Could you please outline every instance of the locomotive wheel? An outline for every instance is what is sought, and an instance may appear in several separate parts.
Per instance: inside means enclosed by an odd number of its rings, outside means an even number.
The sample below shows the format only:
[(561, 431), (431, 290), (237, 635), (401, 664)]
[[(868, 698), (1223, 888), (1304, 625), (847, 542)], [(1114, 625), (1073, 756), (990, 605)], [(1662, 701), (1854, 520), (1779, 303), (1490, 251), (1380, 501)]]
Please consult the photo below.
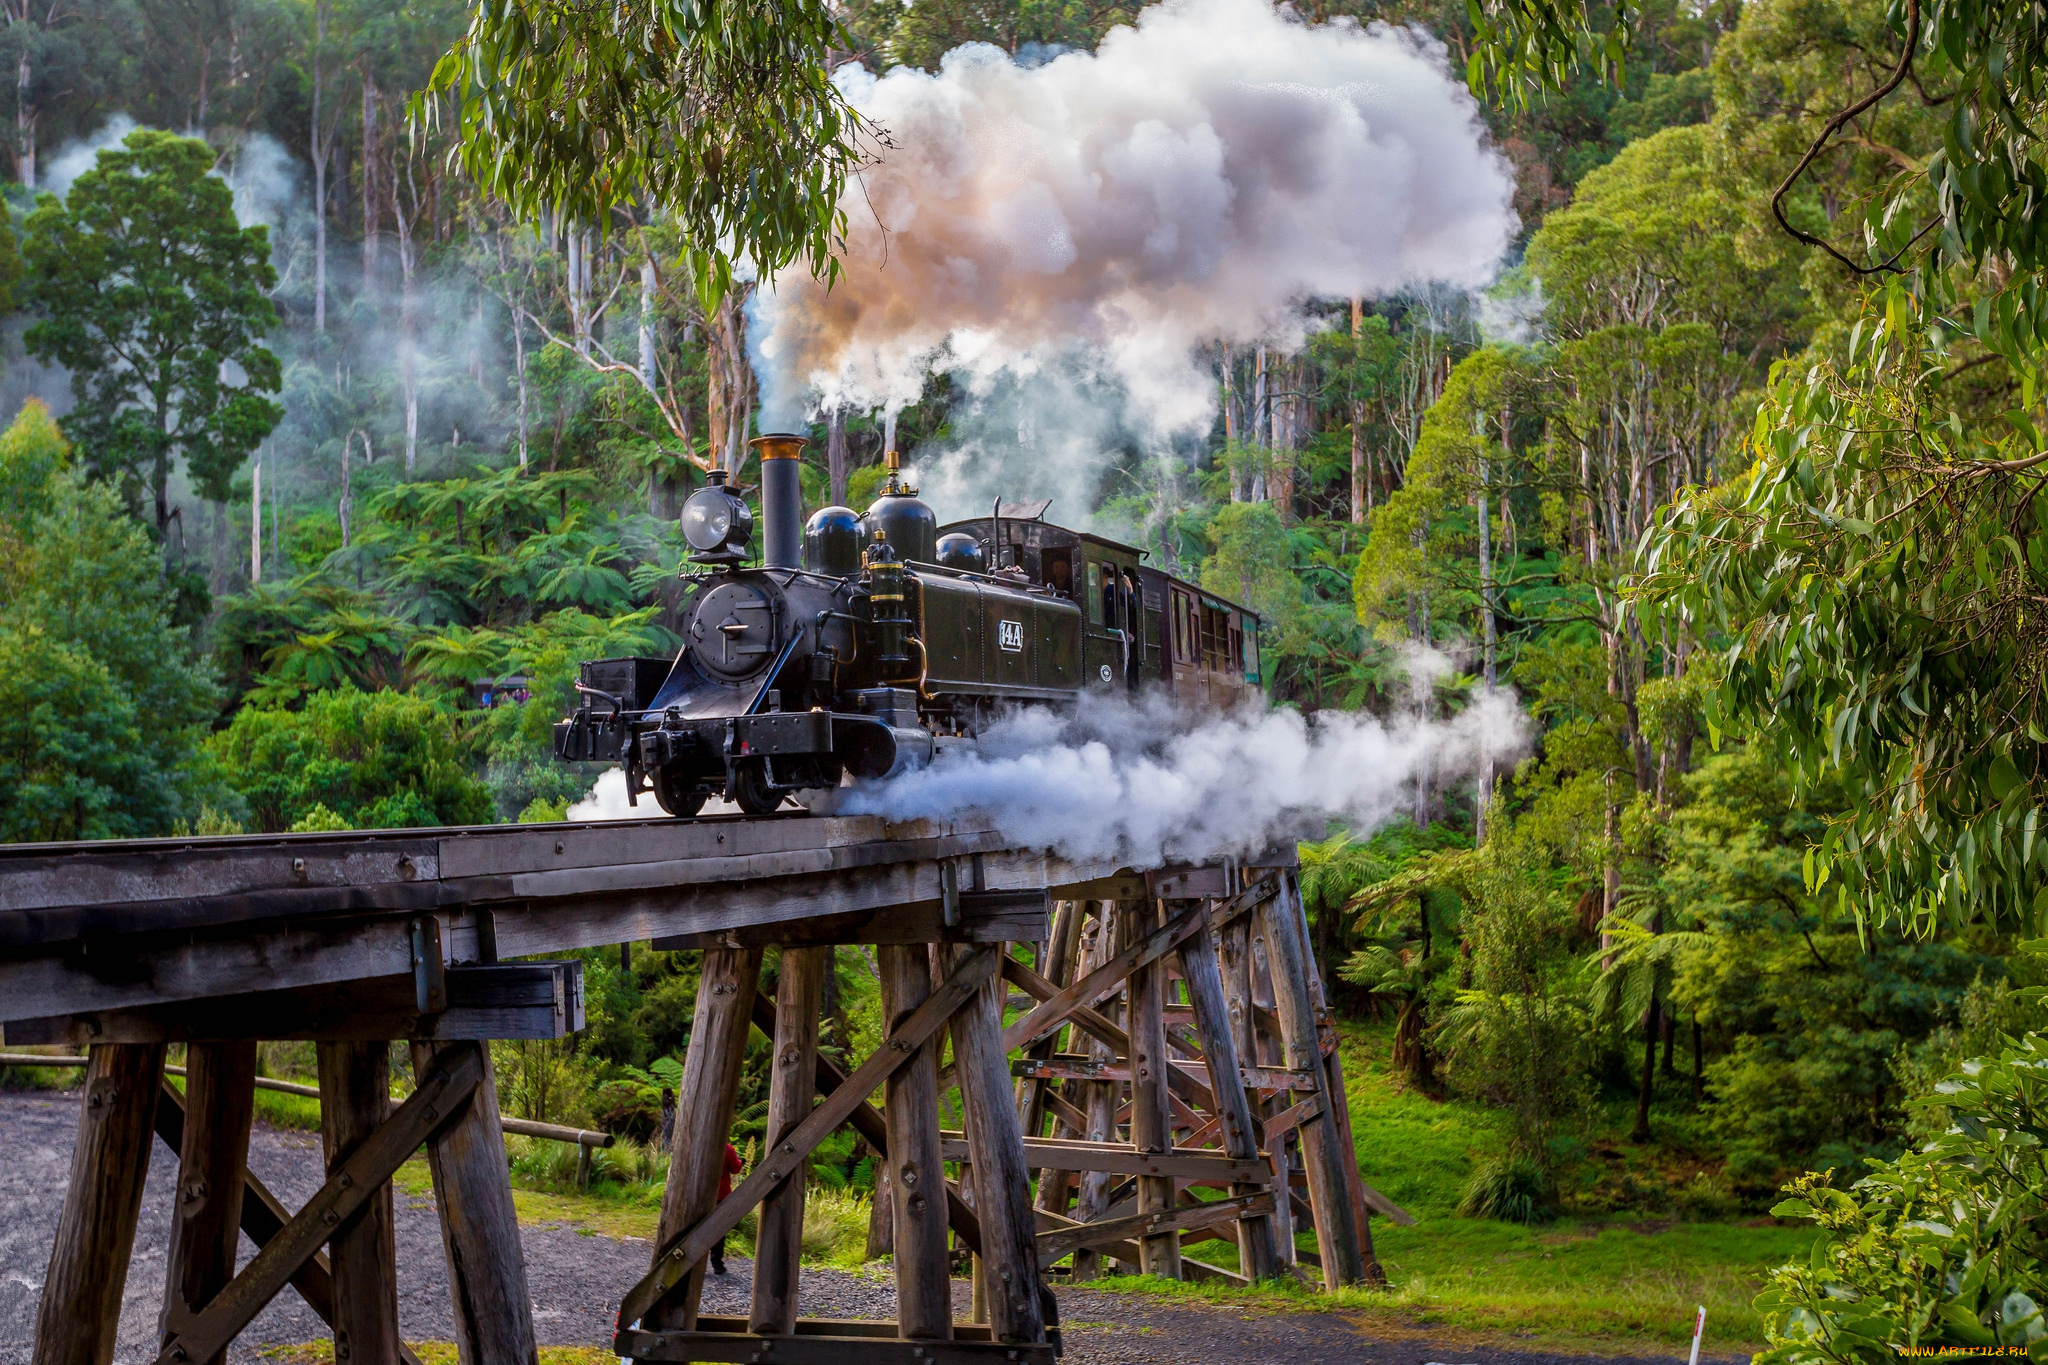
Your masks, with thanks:
[(652, 776), (653, 792), (660, 807), (672, 816), (683, 818), (695, 817), (707, 801), (707, 793), (688, 780), (675, 773), (669, 765), (654, 769)]
[(769, 782), (765, 764), (748, 762), (738, 767), (733, 776), (734, 799), (744, 813), (752, 815), (764, 815), (774, 812), (782, 805), (783, 794), (773, 789)]

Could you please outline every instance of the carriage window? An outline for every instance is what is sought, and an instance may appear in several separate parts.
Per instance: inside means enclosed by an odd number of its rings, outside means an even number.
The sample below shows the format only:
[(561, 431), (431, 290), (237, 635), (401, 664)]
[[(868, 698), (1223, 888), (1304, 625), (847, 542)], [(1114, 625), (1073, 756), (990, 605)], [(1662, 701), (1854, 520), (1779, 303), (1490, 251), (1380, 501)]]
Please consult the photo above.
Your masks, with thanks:
[(1097, 609), (1097, 619), (1108, 624), (1112, 630), (1118, 625), (1118, 613), (1116, 607), (1117, 590), (1114, 571), (1106, 570), (1103, 575), (1100, 598), (1100, 604)]
[(1087, 606), (1091, 623), (1100, 624), (1102, 620), (1100, 590), (1102, 574), (1101, 564), (1091, 562), (1087, 566)]

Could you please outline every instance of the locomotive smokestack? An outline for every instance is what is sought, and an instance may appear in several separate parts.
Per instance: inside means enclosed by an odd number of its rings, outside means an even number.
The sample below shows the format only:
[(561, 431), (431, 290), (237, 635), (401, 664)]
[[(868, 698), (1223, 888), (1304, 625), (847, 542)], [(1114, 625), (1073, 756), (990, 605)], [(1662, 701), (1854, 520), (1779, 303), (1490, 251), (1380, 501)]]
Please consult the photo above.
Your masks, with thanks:
[(759, 452), (761, 464), (761, 509), (763, 525), (763, 565), (770, 568), (798, 568), (801, 562), (802, 502), (800, 479), (800, 458), (808, 440), (794, 434), (764, 434), (749, 442)]

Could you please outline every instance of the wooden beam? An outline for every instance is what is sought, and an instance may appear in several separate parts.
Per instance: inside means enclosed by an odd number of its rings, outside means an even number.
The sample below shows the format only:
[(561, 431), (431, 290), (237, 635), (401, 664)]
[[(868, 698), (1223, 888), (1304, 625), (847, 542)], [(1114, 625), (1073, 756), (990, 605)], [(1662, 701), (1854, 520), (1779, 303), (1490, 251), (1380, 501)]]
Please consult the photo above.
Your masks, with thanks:
[[(379, 1191), (387, 1191), (391, 1174), (442, 1126), (480, 1082), (481, 1074), (473, 1053), (458, 1056), (422, 1077), (414, 1094), (345, 1160), (326, 1182), (200, 1314), (190, 1315), (174, 1310), (167, 1315), (168, 1334), (156, 1365), (181, 1365), (184, 1360), (211, 1357), (233, 1339), (318, 1250), (336, 1228), (353, 1218)], [(401, 1358), (399, 1348), (382, 1359)]]
[[(1258, 1135), (1254, 1127), (1246, 1074), (1242, 1059), (1238, 1056), (1223, 985), (1216, 943), (1210, 934), (1201, 934), (1184, 941), (1179, 949), (1182, 971), (1193, 1003), (1194, 1025), (1199, 1034), (1210, 1077), (1221, 1146), (1231, 1157), (1256, 1162), (1258, 1154)], [(1238, 1227), (1239, 1258), (1248, 1277), (1256, 1281), (1278, 1276), (1280, 1262), (1271, 1219), (1263, 1213), (1247, 1214)], [(1250, 1198), (1259, 1183), (1255, 1179), (1233, 1187), (1233, 1196)]]
[(5, 1025), (8, 1038), (16, 1044), (77, 1046), (96, 1042), (206, 1042), (246, 1040), (384, 1041), (394, 1039), (554, 1039), (578, 1031), (585, 1025), (581, 962), (574, 959), (556, 962), (476, 965), (445, 969), (449, 1008), (433, 1015), (418, 1012), (412, 974), (113, 1010), (16, 1020)]
[[(1108, 1017), (1092, 1007), (1076, 1007), (1066, 1020), (1111, 1051), (1107, 1064), (1114, 1065), (1114, 1054), (1129, 1054), (1129, 1038), (1125, 1030)], [(1040, 1001), (1050, 1000), (1060, 994), (1063, 989), (1007, 955), (1004, 961), (1004, 976)], [(1193, 1069), (1176, 1067), (1169, 1075), (1169, 1084), (1174, 1094), (1196, 1108), (1209, 1108), (1212, 1102), (1210, 1094)], [(1040, 1043), (1051, 1040), (1057, 1032), (1055, 1028)], [(942, 1073), (942, 1088), (948, 1078)]]
[(785, 1140), (769, 1150), (730, 1195), (674, 1241), (664, 1244), (650, 1273), (624, 1295), (619, 1312), (621, 1324), (636, 1323), (694, 1267), (773, 1188), (783, 1183), (792, 1162), (803, 1159), (843, 1121), (854, 1105), (901, 1068), (995, 970), (995, 950), (985, 947), (974, 949), (958, 969), (896, 1029), (842, 1087), (817, 1107)]
[[(376, 1361), (395, 1359), (400, 1345), (397, 1311), (395, 1228), (391, 1189), (383, 1181), (332, 1227), (329, 1243), (330, 1261), (335, 1284), (334, 1343), (337, 1360)], [(320, 1084), (322, 1136), (329, 1178), (337, 1177), (353, 1155), (382, 1129), (391, 1109), (388, 1043), (318, 1043), (316, 1053)]]
[(1044, 1002), (1004, 1031), (1005, 1052), (1022, 1048), (1067, 1022), (1076, 1009), (1091, 1007), (1122, 988), (1132, 971), (1173, 950), (1180, 940), (1206, 926), (1206, 903), (1195, 903), (1165, 925), (1126, 942), (1120, 941), (1118, 951), (1075, 983)]
[(1056, 1353), (1050, 1344), (1025, 1344), (972, 1340), (891, 1340), (862, 1336), (795, 1335), (779, 1338), (694, 1331), (626, 1331), (618, 1334), (613, 1347), (621, 1356), (637, 1360), (668, 1362), (733, 1362), (754, 1365), (1053, 1365)]
[(1148, 1235), (1161, 1235), (1213, 1229), (1238, 1223), (1241, 1219), (1266, 1216), (1273, 1206), (1273, 1195), (1266, 1190), (1252, 1194), (1156, 1212), (1139, 1214), (1040, 1233), (1036, 1236), (1040, 1266), (1049, 1266), (1085, 1246), (1098, 1245)]
[[(945, 1236), (947, 1225), (935, 1202), (936, 1190), (945, 1180), (937, 1138), (938, 1042), (919, 1037), (913, 1051), (887, 1079), (884, 1106), (892, 1202), (895, 1273), (899, 1331), (904, 1338), (942, 1341), (951, 1337), (951, 1292)], [(882, 1009), (892, 1032), (903, 1028), (930, 1004), (931, 950), (921, 945), (879, 947), (877, 953)]]
[[(1128, 1144), (1079, 1142), (1057, 1139), (1023, 1139), (1026, 1160), (1030, 1165), (1075, 1171), (1095, 1171), (1137, 1176), (1220, 1181), (1247, 1180), (1263, 1181), (1264, 1162), (1240, 1160), (1215, 1151), (1175, 1148), (1160, 1152), (1143, 1152)], [(965, 1134), (955, 1129), (941, 1133), (941, 1147), (945, 1160), (971, 1160)]]
[[(1008, 1343), (1035, 1343), (1045, 1340), (1045, 1321), (1034, 1245), (1029, 1171), (1004, 1060), (1001, 1031), (1000, 978), (992, 974), (953, 1015), (951, 1026), (982, 1234), (981, 1254), (988, 1318), (996, 1340)], [(955, 972), (967, 964), (970, 950), (951, 945), (941, 950)]]
[[(804, 1336), (832, 1336), (874, 1339), (896, 1339), (899, 1325), (891, 1319), (800, 1318), (796, 1320), (792, 1334)], [(699, 1319), (699, 1331), (744, 1333), (749, 1331), (749, 1319), (744, 1316), (702, 1314)], [(988, 1325), (956, 1322), (954, 1326), (955, 1339), (965, 1341), (993, 1341)]]
[[(240, 1207), (241, 1229), (259, 1252), (287, 1225), (292, 1215), (253, 1173), (243, 1169), (244, 1195)], [(328, 1259), (318, 1250), (291, 1275), (288, 1281), (324, 1324), (332, 1325), (333, 1288)], [(160, 1089), (155, 1124), (158, 1137), (174, 1151), (182, 1151), (184, 1142), (184, 1096), (166, 1082)], [(422, 1365), (410, 1348), (401, 1348), (401, 1365)]]
[[(173, 1201), (172, 1224), (167, 1256), (165, 1301), (196, 1313), (233, 1279), (242, 1223), (249, 1135), (253, 1117), (256, 1044), (252, 1041), (193, 1045), (188, 1051), (188, 1073), (180, 1148), (180, 1169)], [(225, 1356), (218, 1354), (192, 1365), (217, 1365)]]
[(620, 1306), (619, 1325), (693, 1329), (710, 1243), (688, 1261), (671, 1265), (661, 1250), (705, 1218), (717, 1205), (753, 1004), (757, 993), (762, 950), (757, 946), (707, 948), (703, 953), (699, 985), (674, 1128), (670, 1170), (664, 1192), (652, 1269), (639, 1287), (649, 1292)]
[[(1078, 1136), (1092, 1143), (1114, 1143), (1118, 1137), (1117, 1123), (1121, 1086), (1112, 1082), (1088, 1082), (1083, 1085), (1083, 1106), (1086, 1122)], [(1115, 955), (1117, 942), (1115, 925), (1122, 901), (1098, 901), (1094, 930), (1080, 965), (1085, 975), (1092, 974)], [(1102, 1218), (1109, 1202), (1111, 1181), (1108, 1173), (1086, 1170), (1063, 1161), (1055, 1163), (1062, 1170), (1079, 1170), (1074, 1207), (1075, 1214), (1084, 1221)], [(1075, 1256), (1074, 1272), (1077, 1279), (1089, 1279), (1101, 1272), (1102, 1258), (1092, 1250), (1085, 1250)], [(1106, 1061), (1114, 1061), (1117, 1048), (1102, 1037), (1088, 1039), (1088, 1052)], [(1128, 1261), (1136, 1264), (1135, 1254)], [(1129, 1050), (1126, 1036), (1124, 1050)]]
[[(1011, 1062), (1009, 1069), (1013, 1076), (1065, 1080), (1108, 1080), (1128, 1082), (1132, 1076), (1128, 1063), (1102, 1060), (1078, 1054), (1058, 1054), (1046, 1059), (1027, 1058)], [(1239, 1087), (1258, 1093), (1280, 1093), (1315, 1090), (1318, 1085), (1317, 1071), (1257, 1066), (1241, 1066), (1235, 1069)], [(1202, 1075), (1210, 1070), (1204, 1061), (1189, 1061), (1168, 1057), (1171, 1074), (1186, 1076)], [(1204, 1108), (1213, 1105), (1213, 1094), (1204, 1086), (1198, 1096)]]
[[(863, 1102), (851, 1111), (846, 1122), (874, 1149), (878, 1158), (886, 1160), (889, 1151), (885, 1117), (870, 1103)], [(978, 1220), (954, 1187), (948, 1183), (947, 1220), (956, 1238), (978, 1254), (980, 1242)], [(815, 1085), (818, 1095), (830, 1095), (847, 1080), (847, 1074), (821, 1050), (816, 1056)], [(777, 1014), (773, 1002), (757, 992), (754, 1005), (754, 1025), (770, 1040), (777, 1034)]]
[(108, 1365), (116, 1345), (122, 1296), (130, 1260), (138, 1211), (148, 1169), (154, 1115), (164, 1056), (162, 1045), (97, 1045), (91, 1050), (69, 1180), (38, 1307), (33, 1365)]
[[(1322, 1117), (1301, 1126), (1299, 1132), (1326, 1289), (1368, 1281), (1371, 1276), (1341, 1165), (1355, 1161), (1355, 1155), (1342, 1147), (1341, 1133), (1326, 1112)], [(1261, 911), (1273, 981), (1276, 1010), (1281, 1020), (1285, 1064), (1291, 1069), (1321, 1068), (1313, 1000), (1307, 980), (1306, 946), (1290, 908), (1283, 899), (1275, 899)]]
[[(1166, 1078), (1173, 1069), (1162, 1018), (1166, 980), (1164, 955), (1136, 965), (1130, 976), (1128, 1028), (1132, 1042), (1129, 1063), (1132, 1093), (1131, 1142), (1139, 1154), (1161, 1155), (1172, 1149), (1172, 1121)], [(1141, 1270), (1147, 1274), (1178, 1281), (1181, 1272), (1179, 1240), (1169, 1232), (1148, 1234), (1140, 1238)], [(1140, 1173), (1137, 1186), (1139, 1213), (1159, 1217), (1169, 1215), (1176, 1203), (1176, 1190), (1171, 1174)], [(1129, 902), (1119, 920), (1119, 943), (1136, 948), (1147, 928), (1161, 922), (1167, 903), (1155, 900)], [(1176, 945), (1205, 935), (1205, 924), (1194, 933), (1176, 940)], [(1188, 907), (1180, 913), (1200, 913), (1204, 907)]]
[(489, 1046), (476, 1040), (440, 1043), (414, 1042), (411, 1052), (416, 1078), (461, 1065), (474, 1066), (481, 1079), (426, 1146), (446, 1258), (459, 1356), (463, 1365), (537, 1365), (537, 1348), (527, 1276), (510, 1185)]
[[(831, 949), (823, 947), (785, 948), (781, 954), (775, 1006), (776, 1016), (765, 1140), (767, 1149), (782, 1143), (812, 1109), (816, 1086), (820, 1002)], [(766, 1195), (759, 1210), (751, 1302), (750, 1331), (761, 1334), (793, 1333), (798, 1311), (798, 1294), (808, 1157), (793, 1160), (786, 1183)]]

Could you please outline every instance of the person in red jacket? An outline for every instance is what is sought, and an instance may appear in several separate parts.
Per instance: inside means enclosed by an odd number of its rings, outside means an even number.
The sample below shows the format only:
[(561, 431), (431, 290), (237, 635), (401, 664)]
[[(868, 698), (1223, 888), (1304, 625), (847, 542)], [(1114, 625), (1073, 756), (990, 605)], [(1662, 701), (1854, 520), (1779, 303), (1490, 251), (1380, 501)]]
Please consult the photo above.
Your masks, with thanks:
[[(732, 1193), (733, 1177), (743, 1171), (744, 1164), (740, 1154), (729, 1140), (725, 1148), (721, 1177), (718, 1192), (718, 1201), (722, 1202)], [(713, 1273), (723, 1277), (727, 1272), (724, 1260), (725, 1237), (721, 1237), (720, 1241), (712, 1250), (710, 1259)]]

